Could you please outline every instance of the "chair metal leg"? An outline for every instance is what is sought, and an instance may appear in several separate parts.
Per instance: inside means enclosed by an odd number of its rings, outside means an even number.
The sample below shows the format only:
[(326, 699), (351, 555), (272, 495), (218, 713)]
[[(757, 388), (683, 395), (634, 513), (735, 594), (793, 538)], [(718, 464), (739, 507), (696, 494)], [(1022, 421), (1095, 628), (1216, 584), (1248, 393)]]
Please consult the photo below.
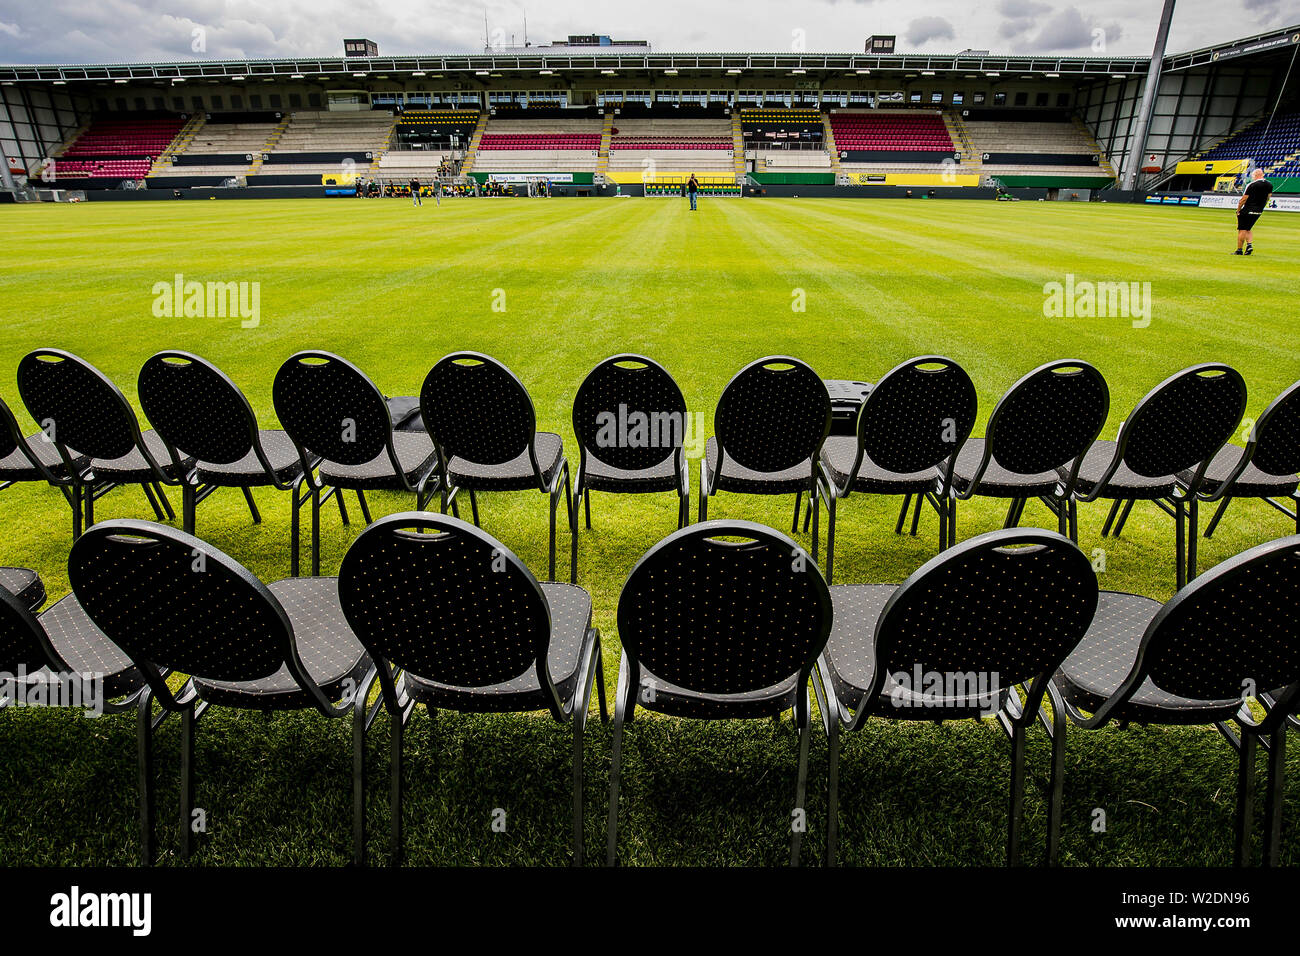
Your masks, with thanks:
[(360, 509), (362, 513), (364, 521), (367, 526), (372, 523), (371, 514), (363, 490), (357, 488), (356, 493)]
[(476, 498), (474, 490), (470, 488), (469, 493), (472, 515), (472, 521), (476, 528), (480, 526), (479, 514)]
[(366, 716), (364, 707), (354, 707), (352, 735), (353, 755), (353, 865), (364, 867), (366, 838), (365, 831), (366, 809)]
[[(549, 547), (548, 570), (548, 581), (555, 582), (556, 525), (556, 513), (558, 505), (558, 491), (550, 494), (549, 509)], [(473, 503), (473, 492), (471, 492), (471, 503)], [(477, 527), (477, 519), (474, 523)]]
[(610, 791), (607, 828), (607, 843), (606, 866), (613, 867), (617, 861), (618, 810), (621, 778), (621, 759), (624, 727), (628, 698), (637, 689), (629, 686), (627, 658), (625, 656), (620, 663), (620, 675), (616, 693), (610, 778)]
[(1285, 772), (1285, 743), (1289, 731), (1284, 725), (1271, 735), (1268, 763), (1267, 788), (1265, 794), (1265, 839), (1263, 865), (1267, 867), (1279, 866), (1282, 830)]
[(792, 523), (792, 534), (799, 532), (799, 515), (802, 502), (802, 489), (796, 493)]
[(896, 524), (895, 535), (901, 535), (912, 501), (913, 495), (907, 494), (904, 498), (903, 504)]
[(391, 715), (390, 750), (391, 777), (390, 782), (390, 865), (399, 866), (402, 861), (403, 844), (402, 823), (402, 790), (404, 713)]
[(1050, 867), (1058, 864), (1063, 806), (1063, 794), (1068, 721), (1064, 712), (1063, 701), (1053, 701), (1053, 712), (1051, 742), (1051, 761), (1049, 785), (1047, 851), (1047, 864)]
[(1011, 731), (1011, 755), (1012, 765), (1008, 827), (1007, 852), (1007, 866), (1020, 866), (1020, 848), (1023, 820), (1025, 777), (1025, 731), (1023, 722), (1014, 722)]
[(839, 797), (838, 790), (840, 743), (840, 733), (838, 716), (832, 716), (828, 733), (828, 811), (826, 865), (835, 868), (838, 864), (839, 822)]
[(141, 486), (155, 514), (157, 521), (162, 522), (166, 519), (159, 502), (155, 497), (151, 485), (147, 482), (142, 482)]
[(818, 560), (820, 525), (820, 496), (815, 486), (809, 491), (809, 497), (812, 513), (812, 557), (815, 564)]
[(1123, 504), (1123, 499), (1116, 498), (1113, 502), (1103, 527), (1101, 534), (1102, 537), (1107, 537), (1110, 533), (1112, 526), (1119, 511)]
[(300, 572), (301, 508), (305, 498), (300, 495), (300, 485), (296, 482), (291, 489), (292, 500), (291, 517), (291, 577), (298, 577)]
[(827, 503), (828, 514), (827, 525), (826, 573), (827, 585), (833, 583), (833, 568), (837, 502), (836, 496), (832, 493), (828, 496)]
[(1252, 856), (1251, 843), (1253, 816), (1256, 736), (1250, 729), (1243, 726), (1240, 738), (1238, 771), (1237, 778), (1237, 803), (1234, 857), (1234, 866), (1243, 867), (1248, 866)]
[(1231, 496), (1225, 496), (1220, 503), (1213, 516), (1210, 522), (1205, 529), (1204, 536), (1207, 540), (1211, 538), (1218, 525), (1232, 500)]
[(954, 546), (956, 542), (957, 533), (956, 529), (957, 507), (957, 503), (955, 499), (948, 499), (946, 502), (947, 514), (946, 529), (947, 531), (946, 542), (942, 545), (941, 550)]
[(152, 693), (147, 687), (141, 694), (138, 706), (137, 721), (139, 822), (142, 866), (151, 866), (155, 863), (156, 849), (154, 826), (154, 799), (153, 786), (154, 764), (153, 730), (151, 717)]
[(1072, 499), (1069, 502), (1069, 536), (1074, 544), (1078, 544), (1079, 537), (1078, 524), (1078, 502)]
[(241, 489), (249, 509), (254, 524), (261, 524), (262, 520), (261, 516), (256, 504), (251, 488), (246, 486)]
[(910, 536), (916, 537), (918, 532), (921, 511), (925, 496), (924, 494), (917, 494), (915, 498), (913, 515), (910, 533)]
[(1119, 537), (1122, 533), (1131, 512), (1136, 502), (1136, 499), (1130, 499), (1125, 502), (1123, 509), (1120, 514), (1118, 522), (1113, 532), (1113, 537)]
[(590, 489), (583, 488), (580, 492), (581, 497), (583, 498), (585, 511), (585, 520), (587, 530), (591, 530), (592, 526), (591, 518)]
[(312, 538), (311, 542), (312, 562), (312, 577), (320, 576), (320, 494), (318, 488), (312, 487)]
[(579, 867), (584, 865), (584, 816), (583, 793), (583, 741), (585, 722), (585, 714), (575, 713), (572, 718), (573, 728), (573, 803), (572, 840), (573, 866)]
[(1187, 516), (1188, 528), (1186, 542), (1186, 575), (1189, 582), (1197, 577), (1198, 521), (1198, 500), (1193, 496), (1187, 503)]
[(1180, 498), (1174, 502), (1175, 522), (1176, 531), (1175, 535), (1176, 555), (1176, 589), (1181, 589), (1187, 581), (1186, 549), (1185, 537), (1186, 527), (1186, 517), (1184, 503)]
[(193, 770), (196, 721), (195, 707), (192, 703), (181, 712), (180, 783), (180, 859), (187, 859), (191, 856), (193, 844), (193, 807), (194, 803), (193, 782)]
[(83, 485), (85, 518), (84, 527), (88, 528), (94, 525), (95, 521), (94, 514), (95, 499), (94, 486), (91, 482)]
[(182, 503), (183, 529), (186, 533), (194, 534), (196, 525), (197, 487), (186, 481), (182, 486)]
[(803, 819), (800, 826), (792, 826), (790, 866), (799, 867), (803, 832), (806, 827), (806, 788), (812, 719), (806, 712), (800, 730), (799, 759), (796, 792), (795, 814), (802, 812)]
[(72, 539), (74, 543), (81, 535), (84, 512), (84, 498), (82, 486), (79, 482), (75, 482), (65, 490), (72, 513), (73, 528), (72, 533)]
[(347, 508), (342, 489), (334, 488), (334, 495), (340, 513), (342, 525), (346, 526), (350, 526), (350, 517)]
[(165, 492), (163, 487), (160, 483), (154, 482), (154, 489), (158, 499), (163, 508), (168, 520), (175, 520), (175, 513)]

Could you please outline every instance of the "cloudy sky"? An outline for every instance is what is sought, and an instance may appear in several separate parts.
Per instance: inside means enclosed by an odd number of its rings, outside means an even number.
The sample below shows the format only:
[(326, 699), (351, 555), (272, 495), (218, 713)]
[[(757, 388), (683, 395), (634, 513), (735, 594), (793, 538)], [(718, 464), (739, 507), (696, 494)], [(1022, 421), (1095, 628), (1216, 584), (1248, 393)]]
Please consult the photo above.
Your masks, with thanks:
[[(787, 0), (531, 0), (260, 0), (0, 0), (0, 63), (126, 62), (340, 54), (342, 36), (369, 36), (386, 54), (482, 51), (484, 43), (484, 11), (499, 42), (523, 42), (525, 14), (531, 43), (545, 43), (573, 33), (605, 33), (617, 38), (649, 40), (656, 51), (862, 51), (864, 38), (873, 33), (898, 34), (900, 50), (945, 53), (971, 48), (1002, 53), (1084, 55), (1101, 48), (1114, 55), (1147, 55), (1151, 51), (1161, 0)], [(1174, 52), (1300, 23), (1300, 0), (1179, 0), (1170, 43)]]

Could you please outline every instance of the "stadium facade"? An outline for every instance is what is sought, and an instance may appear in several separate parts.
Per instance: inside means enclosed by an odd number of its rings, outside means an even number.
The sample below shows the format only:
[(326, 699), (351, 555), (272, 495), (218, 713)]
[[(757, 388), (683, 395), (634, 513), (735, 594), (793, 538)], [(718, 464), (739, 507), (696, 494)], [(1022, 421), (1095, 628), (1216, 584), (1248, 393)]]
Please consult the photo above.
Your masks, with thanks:
[(1261, 165), (1284, 193), (1300, 182), (1295, 61), (1300, 42), (1299, 26), (1164, 57), (1145, 149), (1133, 141), (1150, 61), (1139, 57), (1006, 56), (973, 50), (957, 54), (661, 53), (626, 44), (560, 45), (462, 55), (368, 56), (97, 65), (0, 65), (0, 145), (8, 188), (76, 189), (95, 199), (120, 190), (169, 196), (234, 188), (320, 193), (350, 191), (357, 182), (440, 182), (479, 189), (490, 181), (530, 191), (539, 180), (563, 193), (672, 193), (691, 174), (720, 194), (773, 190), (966, 190), (997, 186), (1088, 194), (1114, 190), (1118, 176), (1136, 163), (1142, 188), (1225, 189), (1252, 163)]

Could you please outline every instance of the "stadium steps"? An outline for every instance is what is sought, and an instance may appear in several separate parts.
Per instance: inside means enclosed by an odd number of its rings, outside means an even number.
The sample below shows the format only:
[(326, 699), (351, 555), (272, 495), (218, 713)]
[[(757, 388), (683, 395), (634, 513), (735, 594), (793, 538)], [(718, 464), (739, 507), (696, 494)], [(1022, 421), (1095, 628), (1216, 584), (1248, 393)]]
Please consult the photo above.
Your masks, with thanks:
[(603, 183), (609, 168), (609, 156), (613, 125), (613, 111), (608, 111), (604, 114), (602, 126), (600, 145), (595, 173), (593, 178), (596, 183)]
[(839, 183), (842, 172), (839, 155), (839, 150), (836, 144), (829, 113), (822, 113), (823, 132), (823, 139), (829, 153), (831, 164), (831, 171), (835, 178), (834, 182)]
[(743, 130), (740, 110), (732, 110), (733, 165), (737, 183), (743, 183), (746, 175)]
[(374, 178), (379, 174), (382, 157), (391, 149), (397, 126), (398, 118), (395, 114), (381, 146), (372, 153), (372, 161), (368, 169), (368, 178)]
[(461, 166), (461, 175), (466, 176), (472, 172), (478, 154), (478, 150), (489, 120), (489, 113), (483, 112), (479, 116), (472, 135), (466, 157)]
[(955, 112), (943, 111), (942, 117), (952, 140), (959, 148), (962, 155), (960, 164), (977, 173), (982, 165), (982, 153), (976, 150), (973, 144), (968, 131), (960, 117)]
[(276, 126), (256, 154), (253, 162), (245, 175), (253, 175), (259, 173), (264, 163), (263, 156), (274, 150), (281, 137), (287, 129), (291, 121), (291, 117), (286, 116)]
[(150, 176), (156, 176), (173, 166), (175, 157), (184, 152), (189, 147), (198, 131), (202, 128), (206, 121), (205, 114), (197, 111), (181, 130), (169, 146), (156, 158), (150, 171)]
[(1277, 171), (1290, 164), (1300, 160), (1300, 149), (1289, 154), (1277, 163), (1264, 168), (1265, 176), (1271, 176)]
[(63, 156), (66, 151), (73, 146), (76, 142), (89, 128), (92, 122), (91, 118), (88, 117), (65, 137), (61, 143), (51, 152), (49, 158), (57, 158)]
[(1099, 168), (1109, 176), (1115, 178), (1116, 172), (1110, 160), (1102, 149), (1092, 132), (1078, 115), (1074, 115), (1071, 120), (1080, 131), (1089, 147), (1099, 160)]

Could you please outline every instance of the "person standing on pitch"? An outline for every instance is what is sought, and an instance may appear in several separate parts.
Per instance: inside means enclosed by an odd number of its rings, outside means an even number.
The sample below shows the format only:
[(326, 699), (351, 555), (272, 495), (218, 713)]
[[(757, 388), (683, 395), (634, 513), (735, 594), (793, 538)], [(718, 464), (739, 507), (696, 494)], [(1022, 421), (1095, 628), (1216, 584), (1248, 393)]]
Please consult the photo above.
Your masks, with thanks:
[(422, 202), (420, 196), (420, 183), (418, 178), (412, 178), (409, 185), (414, 206), (421, 206)]
[(435, 181), (434, 187), (436, 207), (440, 207), (440, 203), (442, 192), (442, 181), (440, 179)]
[(692, 173), (687, 184), (687, 189), (690, 201), (690, 209), (693, 211), (697, 210), (697, 198), (699, 187), (698, 181), (694, 173)]
[(1264, 176), (1263, 169), (1256, 167), (1252, 174), (1252, 179), (1246, 188), (1237, 206), (1237, 247), (1234, 255), (1251, 255), (1253, 251), (1253, 227), (1259, 217), (1265, 210), (1273, 189), (1272, 185)]

